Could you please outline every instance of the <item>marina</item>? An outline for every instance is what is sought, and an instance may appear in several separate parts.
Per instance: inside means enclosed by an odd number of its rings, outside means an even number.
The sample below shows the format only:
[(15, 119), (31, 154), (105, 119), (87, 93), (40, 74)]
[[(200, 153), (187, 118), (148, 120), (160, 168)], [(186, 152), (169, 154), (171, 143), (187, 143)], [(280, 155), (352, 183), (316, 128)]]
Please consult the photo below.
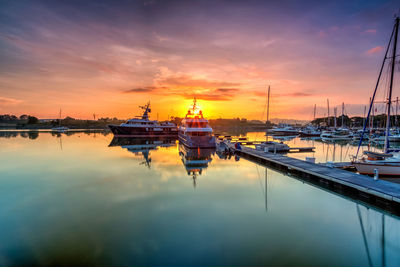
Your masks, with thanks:
[(223, 267), (228, 266), (327, 267), (400, 267), (400, 17), (399, 0), (340, 1), (316, 1), (143, 0), (27, 1), (1, 0), (0, 9), (0, 266), (58, 266)]

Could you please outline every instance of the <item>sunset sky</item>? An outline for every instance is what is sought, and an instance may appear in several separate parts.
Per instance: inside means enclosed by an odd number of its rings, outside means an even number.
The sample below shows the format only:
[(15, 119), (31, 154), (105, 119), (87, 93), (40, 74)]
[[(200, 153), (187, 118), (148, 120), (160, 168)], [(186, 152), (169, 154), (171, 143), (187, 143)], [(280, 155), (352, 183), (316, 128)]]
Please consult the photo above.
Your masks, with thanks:
[[(393, 15), (400, 10), (400, 1), (350, 1), (289, 1), (225, 1), (221, 0), (203, 1), (178, 1), (158, 0), (136, 1), (86, 1), (70, 0), (26, 1), (0, 0), (0, 114), (30, 114), (43, 118), (56, 118), (61, 107), (63, 115), (78, 118), (107, 117), (128, 118), (139, 114), (138, 106), (150, 100), (153, 108), (152, 118), (167, 119), (167, 115), (184, 116), (192, 98), (196, 96), (206, 116), (210, 118), (246, 117), (250, 119), (261, 119), (266, 100), (266, 89), (270, 84), (272, 93), (271, 118), (311, 119), (314, 104), (318, 105), (317, 116), (323, 116), (326, 111), (326, 99), (329, 98), (332, 107), (345, 102), (348, 115), (361, 114), (372, 93), (386, 46), (393, 26)], [(400, 95), (396, 87), (394, 96)]]

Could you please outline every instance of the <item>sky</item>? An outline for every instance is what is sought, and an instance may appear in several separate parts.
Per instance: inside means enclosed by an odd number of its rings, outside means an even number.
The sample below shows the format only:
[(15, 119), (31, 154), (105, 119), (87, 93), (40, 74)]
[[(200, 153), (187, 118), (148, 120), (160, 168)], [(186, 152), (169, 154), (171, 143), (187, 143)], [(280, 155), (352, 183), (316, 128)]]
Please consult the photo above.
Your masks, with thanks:
[[(0, 0), (0, 114), (29, 114), (44, 118), (57, 118), (61, 108), (63, 116), (86, 119), (97, 117), (129, 118), (141, 114), (138, 106), (150, 101), (152, 106), (152, 118), (163, 120), (171, 116), (184, 116), (195, 95), (207, 118), (232, 118), (265, 119), (266, 89), (271, 86), (270, 118), (312, 119), (313, 107), (317, 104), (317, 117), (327, 113), (327, 98), (331, 108), (345, 103), (345, 110), (348, 115), (362, 114), (376, 83), (377, 76), (394, 23), (394, 14), (400, 12), (400, 3), (396, 1), (353, 1), (349, 0), (327, 1), (306, 1), (284, 0), (278, 1), (198, 0), (149, 0), (139, 1), (117, 0), (113, 1), (95, 0), (82, 1), (72, 0)], [(398, 96), (398, 87), (393, 95)], [(395, 72), (400, 77), (400, 69)]]

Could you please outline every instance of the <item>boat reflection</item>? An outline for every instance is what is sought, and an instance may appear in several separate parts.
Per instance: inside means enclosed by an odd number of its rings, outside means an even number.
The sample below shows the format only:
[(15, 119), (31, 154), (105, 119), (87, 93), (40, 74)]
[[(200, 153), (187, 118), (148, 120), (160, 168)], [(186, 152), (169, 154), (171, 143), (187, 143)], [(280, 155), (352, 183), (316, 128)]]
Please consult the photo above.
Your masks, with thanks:
[(215, 152), (215, 148), (189, 148), (180, 143), (179, 148), (179, 154), (184, 165), (188, 175), (192, 177), (193, 181), (193, 186), (196, 187), (196, 181), (198, 176), (202, 174), (203, 170), (207, 168), (209, 164), (212, 160), (212, 156), (213, 156)]
[(151, 165), (151, 161), (150, 152), (152, 150), (156, 150), (160, 147), (170, 147), (176, 145), (176, 138), (165, 138), (161, 139), (157, 138), (140, 138), (118, 137), (114, 137), (110, 143), (108, 147), (119, 146), (122, 148), (126, 149), (130, 152), (143, 157), (145, 161), (141, 162), (140, 165), (146, 165), (149, 169)]

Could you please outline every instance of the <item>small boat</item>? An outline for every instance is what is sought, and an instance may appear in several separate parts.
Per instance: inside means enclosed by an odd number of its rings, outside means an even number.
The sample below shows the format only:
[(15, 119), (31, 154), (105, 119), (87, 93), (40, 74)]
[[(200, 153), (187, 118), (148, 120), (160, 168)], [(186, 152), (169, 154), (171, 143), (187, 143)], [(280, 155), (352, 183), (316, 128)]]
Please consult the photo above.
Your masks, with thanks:
[[(356, 154), (353, 158), (352, 163), (356, 168), (359, 173), (366, 174), (374, 174), (394, 176), (400, 176), (400, 154), (394, 149), (390, 148), (390, 124), (391, 112), (392, 96), (394, 76), (394, 71), (396, 68), (397, 61), (392, 59), (397, 57), (396, 56), (397, 43), (399, 27), (399, 17), (395, 17), (395, 24), (385, 54), (384, 58), (372, 98), (371, 99), (367, 118), (364, 123), (363, 131)], [(383, 140), (384, 144), (383, 153), (379, 153), (370, 151), (364, 151), (363, 156), (359, 159), (357, 158), (366, 128), (367, 122), (373, 106), (377, 90), (379, 86), (382, 72), (385, 66), (386, 61), (387, 59), (390, 65), (388, 69), (390, 73), (390, 81), (388, 91), (387, 103), (386, 118), (387, 117), (385, 135)], [(389, 47), (392, 47), (392, 57), (388, 57)]]
[(61, 110), (60, 108), (59, 117), (59, 126), (55, 127), (52, 128), (52, 131), (58, 133), (63, 133), (68, 131), (69, 129), (69, 128), (65, 126), (61, 126)]
[[(362, 130), (360, 130), (356, 131), (353, 135), (353, 136), (352, 140), (355, 141), (359, 141), (361, 138), (361, 136), (363, 132)], [(367, 141), (369, 140), (369, 136), (365, 135), (363, 137), (363, 141)]]
[(275, 140), (282, 141), (289, 141), (294, 139), (299, 136), (297, 135), (293, 135), (295, 136), (273, 136), (271, 137)]
[(179, 138), (179, 142), (189, 148), (216, 148), (216, 138), (212, 135), (213, 131), (209, 125), (208, 120), (203, 117), (202, 111), (198, 108), (196, 98), (195, 98), (191, 109), (189, 109), (179, 128), (179, 132), (178, 134)]
[(280, 153), (284, 153), (289, 152), (290, 148), (288, 145), (282, 142), (267, 141), (260, 144), (256, 144), (255, 146), (256, 150), (258, 150), (266, 152)]
[(400, 154), (384, 153), (380, 153), (368, 151), (364, 151), (364, 155), (367, 156), (362, 158), (358, 161), (353, 162), (353, 164), (356, 168), (359, 173), (364, 174), (371, 175), (375, 174), (376, 170), (378, 171), (379, 175), (395, 176), (400, 174)]
[[(396, 132), (391, 130), (389, 133), (389, 134), (388, 138), (390, 142), (396, 143), (400, 142), (400, 134), (399, 134)], [(385, 136), (384, 134), (382, 135), (378, 135), (373, 138), (372, 141), (379, 144), (383, 144), (385, 141)]]
[(345, 141), (352, 140), (353, 136), (350, 130), (345, 128), (339, 128), (339, 129), (324, 131), (321, 133), (321, 137), (323, 141)]
[(282, 136), (292, 136), (297, 135), (299, 134), (299, 130), (294, 128), (295, 127), (289, 126), (283, 126), (281, 127), (274, 127), (274, 128), (267, 131), (273, 135)]
[[(264, 151), (265, 152), (284, 153), (289, 151), (290, 147), (282, 142), (280, 142), (268, 141), (268, 135), (269, 131), (273, 131), (275, 129), (269, 130), (267, 129), (265, 136), (266, 136), (266, 141), (255, 145), (256, 150)], [(268, 102), (267, 109), (267, 123), (269, 120), (269, 110), (270, 90), (270, 85), (268, 88), (268, 93), (267, 104)], [(273, 138), (276, 138), (275, 134)]]
[(307, 126), (307, 127), (301, 130), (300, 131), (300, 137), (320, 137), (322, 132), (321, 131), (321, 130), (312, 126)]
[(64, 126), (61, 126), (57, 127), (53, 127), (52, 130), (53, 132), (64, 133), (62, 132), (66, 132), (70, 129), (68, 127)]
[(151, 112), (150, 105), (150, 101), (144, 106), (139, 107), (144, 110), (143, 115), (138, 118), (129, 119), (128, 121), (119, 125), (108, 125), (115, 137), (134, 137), (138, 138), (149, 137), (160, 137), (164, 138), (177, 137), (178, 133), (177, 126), (170, 122), (161, 122), (154, 120), (149, 120), (149, 113)]

